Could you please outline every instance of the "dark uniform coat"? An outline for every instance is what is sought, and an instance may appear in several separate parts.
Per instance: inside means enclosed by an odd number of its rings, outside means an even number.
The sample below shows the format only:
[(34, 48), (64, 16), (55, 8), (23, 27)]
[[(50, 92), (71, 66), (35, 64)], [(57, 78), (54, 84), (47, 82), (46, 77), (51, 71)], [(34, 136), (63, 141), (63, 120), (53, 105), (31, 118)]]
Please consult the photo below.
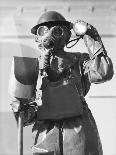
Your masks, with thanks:
[[(106, 51), (102, 48), (96, 52), (92, 55), (85, 53), (70, 53), (64, 52), (64, 54), (59, 56), (54, 56), (52, 59), (50, 68), (47, 72), (47, 76), (43, 80), (42, 88), (43, 92), (43, 105), (36, 109), (30, 106), (25, 115), (24, 126), (30, 123), (35, 123), (32, 130), (33, 134), (34, 142), (32, 149), (34, 155), (43, 155), (41, 154), (50, 155), (103, 155), (102, 148), (97, 128), (95, 121), (87, 104), (84, 97), (88, 92), (90, 88), (91, 83), (99, 84), (107, 81), (111, 79), (113, 75), (113, 68), (111, 59), (107, 55)], [(10, 94), (15, 97), (21, 100), (26, 101), (26, 100), (30, 101), (35, 96), (35, 92), (37, 83), (39, 67), (38, 58), (26, 58), (14, 57), (13, 64), (12, 72), (10, 80)], [(75, 94), (72, 90), (73, 88), (68, 91), (69, 85), (67, 85), (67, 80), (70, 84), (70, 80), (69, 76), (72, 79), (76, 79), (75, 85), (77, 89), (76, 93), (78, 97), (79, 102), (77, 102)], [(54, 92), (57, 91), (54, 82), (58, 88), (58, 81), (62, 81), (59, 86), (63, 86), (63, 88), (61, 89), (57, 88), (62, 91), (58, 93), (58, 97)], [(55, 88), (52, 90), (53, 95), (49, 97), (49, 90), (47, 85), (52, 83)], [(63, 92), (62, 89), (66, 90), (64, 91), (66, 95), (62, 95)], [(63, 72), (64, 70), (64, 74), (60, 74)], [(53, 104), (52, 101), (56, 101)], [(72, 96), (69, 95), (72, 94)]]

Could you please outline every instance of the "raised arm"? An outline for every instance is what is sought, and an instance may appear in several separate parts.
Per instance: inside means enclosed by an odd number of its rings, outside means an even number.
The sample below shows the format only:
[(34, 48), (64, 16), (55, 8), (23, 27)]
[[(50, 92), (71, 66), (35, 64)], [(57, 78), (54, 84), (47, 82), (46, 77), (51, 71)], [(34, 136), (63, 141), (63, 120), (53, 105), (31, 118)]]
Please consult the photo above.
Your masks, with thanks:
[(97, 31), (92, 25), (88, 24), (87, 27), (87, 31), (85, 35), (84, 34), (83, 39), (88, 50), (89, 55), (90, 59), (85, 62), (84, 65), (84, 69), (85, 69), (84, 73), (87, 74), (88, 74), (89, 79), (91, 83), (101, 83), (111, 79), (112, 78), (114, 73), (113, 70), (113, 65), (111, 60), (107, 54), (107, 53), (104, 46), (100, 36)]

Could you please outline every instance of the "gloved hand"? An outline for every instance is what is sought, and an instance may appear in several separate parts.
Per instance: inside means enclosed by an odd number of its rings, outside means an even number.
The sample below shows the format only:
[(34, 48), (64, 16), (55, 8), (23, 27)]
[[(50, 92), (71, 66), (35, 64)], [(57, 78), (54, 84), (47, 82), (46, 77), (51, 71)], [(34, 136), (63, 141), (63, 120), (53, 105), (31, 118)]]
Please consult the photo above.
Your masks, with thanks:
[(11, 105), (12, 107), (13, 112), (17, 112), (24, 111), (25, 112), (29, 107), (28, 100), (26, 99), (21, 99), (13, 98)]
[(24, 126), (28, 125), (32, 123), (36, 117), (36, 113), (38, 109), (38, 107), (36, 103), (34, 102), (33, 102), (29, 104), (28, 100), (26, 99), (21, 99), (13, 98), (12, 100), (11, 107), (12, 105), (12, 109), (14, 113), (16, 121), (18, 122), (19, 111), (20, 112), (24, 112), (24, 118), (23, 122)]
[(102, 43), (102, 41), (100, 36), (96, 28), (90, 24), (87, 24), (87, 28), (86, 35), (88, 35), (93, 39), (95, 40), (93, 41), (99, 41), (97, 42)]

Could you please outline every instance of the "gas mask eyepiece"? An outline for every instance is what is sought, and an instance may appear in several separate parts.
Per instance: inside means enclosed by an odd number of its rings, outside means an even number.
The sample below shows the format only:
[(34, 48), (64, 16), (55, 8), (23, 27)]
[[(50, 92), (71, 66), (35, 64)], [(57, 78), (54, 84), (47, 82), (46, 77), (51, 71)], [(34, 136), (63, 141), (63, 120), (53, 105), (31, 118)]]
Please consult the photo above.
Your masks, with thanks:
[(51, 36), (55, 38), (59, 38), (63, 36), (63, 31), (62, 27), (58, 26), (56, 26), (49, 28), (46, 26), (40, 26), (37, 30), (37, 36), (41, 36), (41, 37), (46, 35), (46, 34), (50, 33)]
[(54, 26), (52, 29), (52, 36), (55, 38), (61, 38), (62, 37), (64, 32), (62, 28), (63, 27), (58, 26)]
[(41, 37), (46, 35), (49, 31), (49, 30), (47, 26), (40, 26), (37, 30), (37, 36), (41, 36)]

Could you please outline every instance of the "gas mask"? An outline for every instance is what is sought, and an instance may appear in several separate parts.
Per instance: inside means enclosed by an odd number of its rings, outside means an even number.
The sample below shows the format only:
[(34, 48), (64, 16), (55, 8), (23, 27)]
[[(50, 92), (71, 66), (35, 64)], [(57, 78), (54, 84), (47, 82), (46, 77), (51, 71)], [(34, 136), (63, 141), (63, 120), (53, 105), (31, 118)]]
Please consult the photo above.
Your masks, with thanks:
[(56, 50), (60, 50), (64, 48), (65, 45), (68, 48), (70, 48), (75, 45), (75, 42), (73, 45), (69, 46), (67, 45), (70, 44), (72, 42), (76, 41), (76, 44), (83, 34), (85, 34), (86, 30), (87, 30), (86, 23), (80, 21), (73, 24), (73, 30), (76, 35), (76, 39), (74, 39), (70, 40), (71, 35), (71, 31), (64, 25), (43, 25), (39, 26), (37, 30), (36, 31), (35, 40), (38, 44), (38, 47), (41, 53), (40, 64), (40, 68), (45, 68), (50, 65), (50, 55), (54, 55)]
[(37, 43), (38, 41), (38, 48), (41, 49), (53, 50), (62, 49), (68, 42), (70, 38), (71, 33), (66, 26), (62, 26), (56, 25), (58, 26), (40, 26), (37, 30), (37, 34), (35, 39)]

